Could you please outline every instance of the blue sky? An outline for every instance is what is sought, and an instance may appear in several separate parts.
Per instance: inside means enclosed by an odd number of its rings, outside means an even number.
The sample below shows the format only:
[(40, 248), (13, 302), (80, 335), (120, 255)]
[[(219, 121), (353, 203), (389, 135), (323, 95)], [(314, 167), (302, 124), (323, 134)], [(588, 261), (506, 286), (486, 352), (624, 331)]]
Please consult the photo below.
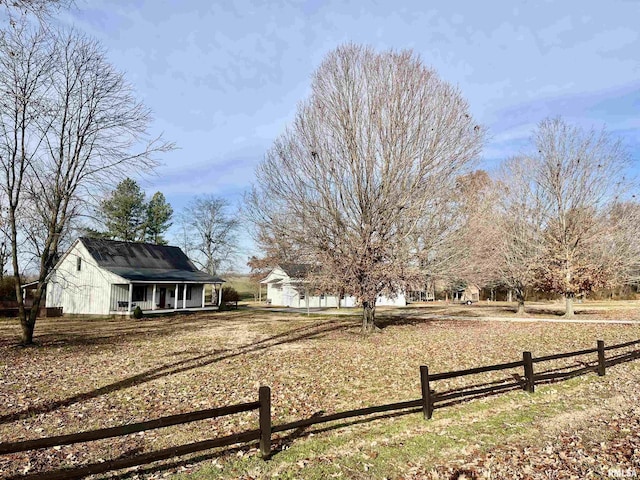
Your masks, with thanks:
[[(61, 15), (61, 22), (73, 25), (102, 41), (112, 62), (126, 77), (155, 115), (153, 131), (176, 143), (179, 149), (163, 156), (157, 175), (141, 182), (147, 192), (162, 191), (177, 211), (195, 194), (213, 194), (237, 203), (252, 181), (255, 165), (293, 117), (299, 101), (309, 94), (310, 76), (326, 53), (345, 41), (370, 45), (379, 50), (412, 48), (447, 81), (458, 86), (468, 101), (476, 120), (487, 127), (491, 136), (478, 166), (489, 169), (524, 148), (532, 129), (544, 117), (558, 115), (586, 127), (606, 125), (609, 131), (622, 138), (636, 162), (640, 157), (640, 0), (490, 1), (312, 1), (98, 0), (77, 0), (76, 9)], [(248, 254), (251, 247), (245, 239), (243, 250)]]

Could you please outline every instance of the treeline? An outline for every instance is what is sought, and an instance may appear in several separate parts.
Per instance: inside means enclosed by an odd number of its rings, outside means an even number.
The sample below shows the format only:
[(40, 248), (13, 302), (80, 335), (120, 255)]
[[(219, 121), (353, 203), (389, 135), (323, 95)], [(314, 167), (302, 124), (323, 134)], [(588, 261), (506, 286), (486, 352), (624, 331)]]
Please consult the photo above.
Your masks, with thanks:
[(627, 178), (630, 159), (621, 142), (605, 130), (583, 129), (557, 118), (543, 120), (532, 133), (530, 144), (522, 155), (504, 161), (496, 176), (486, 177), (476, 188), (477, 213), (468, 230), (469, 264), (475, 267), (469, 274), (480, 286), (491, 283), (504, 285), (515, 293), (520, 311), (524, 311), (525, 296), (530, 289), (562, 295), (566, 301), (566, 315), (573, 316), (573, 301), (576, 296), (586, 296), (597, 290), (610, 289), (637, 283), (640, 272), (638, 238), (640, 231), (640, 205), (635, 199), (636, 186)]

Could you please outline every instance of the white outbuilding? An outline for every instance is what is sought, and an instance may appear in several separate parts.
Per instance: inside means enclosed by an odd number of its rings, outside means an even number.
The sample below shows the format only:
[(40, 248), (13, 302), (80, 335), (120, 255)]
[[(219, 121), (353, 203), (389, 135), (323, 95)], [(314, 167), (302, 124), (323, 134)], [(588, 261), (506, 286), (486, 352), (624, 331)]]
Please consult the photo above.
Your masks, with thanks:
[[(273, 306), (280, 306), (298, 308), (353, 307), (357, 306), (357, 298), (351, 295), (345, 295), (341, 296), (334, 293), (319, 293), (308, 280), (311, 266), (303, 264), (284, 263), (275, 267), (260, 283), (266, 286), (266, 301)], [(376, 306), (406, 306), (406, 298), (404, 292), (398, 292), (394, 297), (379, 295), (376, 301)]]

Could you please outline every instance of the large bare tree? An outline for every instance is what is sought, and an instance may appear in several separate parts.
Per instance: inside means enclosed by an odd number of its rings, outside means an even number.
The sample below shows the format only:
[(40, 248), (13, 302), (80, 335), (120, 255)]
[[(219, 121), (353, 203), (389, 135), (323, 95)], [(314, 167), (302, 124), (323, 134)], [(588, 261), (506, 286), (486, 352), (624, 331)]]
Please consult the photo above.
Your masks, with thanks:
[[(45, 286), (45, 280), (57, 257), (60, 245), (74, 218), (81, 214), (99, 189), (120, 179), (132, 171), (144, 171), (155, 167), (154, 154), (168, 150), (173, 147), (159, 138), (148, 138), (146, 133), (151, 120), (150, 111), (135, 98), (132, 88), (108, 62), (103, 51), (95, 41), (75, 32), (53, 32), (42, 29), (34, 32), (24, 25), (6, 33), (0, 49), (0, 80), (7, 108), (2, 110), (2, 148), (0, 162), (4, 176), (2, 186), (8, 199), (13, 263), (23, 343), (32, 344), (36, 318)], [(21, 240), (30, 240), (37, 257), (38, 284), (30, 314), (25, 313), (21, 287)], [(31, 224), (30, 232), (19, 232), (22, 224)]]
[(310, 98), (300, 103), (294, 122), (275, 142), (256, 172), (257, 181), (248, 199), (248, 212), (258, 227), (271, 231), (273, 237), (284, 237), (298, 247), (300, 259), (320, 266), (325, 281), (332, 282), (335, 290), (355, 295), (363, 307), (363, 329), (374, 329), (376, 299), (381, 292), (393, 295), (419, 274), (418, 255), (430, 249), (428, 234), (422, 243), (416, 243), (416, 233), (437, 217), (455, 185), (456, 177), (465, 171), (482, 147), (483, 131), (473, 120), (466, 102), (458, 90), (441, 79), (410, 51), (377, 53), (370, 48), (348, 44), (329, 53), (313, 76)]
[[(23, 23), (2, 34), (0, 38), (0, 89), (2, 93), (2, 108), (0, 108), (0, 166), (2, 170), (2, 187), (7, 206), (7, 227), (11, 248), (11, 260), (14, 274), (17, 279), (15, 292), (18, 296), (19, 316), (23, 325), (27, 326), (27, 321), (22, 294), (19, 262), (20, 258), (19, 250), (22, 239), (18, 232), (21, 221), (20, 213), (26, 211), (25, 198), (28, 193), (28, 177), (30, 168), (43, 144), (46, 133), (42, 131), (41, 125), (46, 124), (46, 112), (48, 105), (47, 93), (52, 87), (52, 80), (49, 74), (53, 67), (53, 59), (49, 52), (49, 40), (42, 30), (33, 32)], [(30, 343), (31, 339), (22, 338)]]
[(222, 269), (233, 266), (237, 255), (237, 249), (239, 221), (236, 215), (231, 212), (229, 202), (224, 199), (210, 195), (202, 195), (194, 198), (189, 202), (180, 215), (179, 222), (182, 229), (181, 244), (188, 256), (202, 269), (211, 275), (218, 275)]
[(632, 259), (619, 258), (615, 264), (610, 263), (611, 256), (604, 247), (605, 239), (620, 240), (607, 216), (627, 192), (626, 170), (629, 164), (629, 158), (620, 142), (605, 131), (585, 130), (571, 125), (559, 118), (542, 120), (533, 136), (535, 152), (530, 158), (531, 168), (522, 174), (528, 176), (535, 189), (534, 195), (540, 206), (540, 213), (544, 215), (542, 222), (543, 229), (544, 257), (538, 268), (538, 283), (541, 288), (562, 294), (566, 301), (565, 315), (574, 316), (573, 301), (576, 294), (583, 293), (605, 286), (615, 278), (621, 262), (628, 262)]

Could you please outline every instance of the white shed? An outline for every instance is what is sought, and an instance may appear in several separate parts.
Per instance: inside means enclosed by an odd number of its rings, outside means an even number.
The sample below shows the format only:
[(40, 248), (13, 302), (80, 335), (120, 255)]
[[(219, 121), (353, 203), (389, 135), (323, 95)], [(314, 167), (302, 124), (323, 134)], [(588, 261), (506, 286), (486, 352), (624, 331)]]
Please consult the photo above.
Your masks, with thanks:
[[(130, 314), (137, 305), (144, 311), (157, 313), (216, 307), (220, 304), (223, 280), (198, 270), (179, 247), (120, 241), (80, 237), (61, 258), (47, 278), (46, 307), (63, 307), (63, 314), (93, 314), (97, 315), (120, 314)], [(208, 283), (213, 285), (217, 295), (213, 295), (209, 305), (205, 305), (205, 287)]]

